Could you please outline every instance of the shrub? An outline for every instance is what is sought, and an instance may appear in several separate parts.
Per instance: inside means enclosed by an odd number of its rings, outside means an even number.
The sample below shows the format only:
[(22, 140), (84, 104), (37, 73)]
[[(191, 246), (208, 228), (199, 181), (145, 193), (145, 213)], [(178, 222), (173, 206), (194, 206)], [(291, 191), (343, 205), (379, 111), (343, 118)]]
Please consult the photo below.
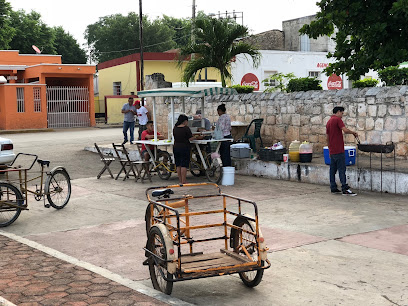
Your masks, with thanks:
[(239, 93), (252, 93), (254, 91), (254, 87), (253, 86), (249, 86), (245, 85), (246, 86), (240, 85), (232, 85), (234, 86), (229, 87), (234, 89)]
[(379, 82), (379, 81), (375, 79), (365, 78), (366, 79), (354, 81), (352, 85), (352, 88), (357, 88), (372, 87), (376, 87)]
[(387, 86), (404, 85), (408, 85), (408, 68), (399, 68), (399, 66), (391, 66), (384, 69), (378, 71), (378, 73), (380, 78), (385, 84)]
[(295, 78), (290, 80), (287, 87), (287, 91), (290, 92), (302, 91), (317, 90), (322, 90), (322, 85), (321, 87), (320, 83), (322, 81), (315, 78), (309, 77), (305, 77), (303, 78)]

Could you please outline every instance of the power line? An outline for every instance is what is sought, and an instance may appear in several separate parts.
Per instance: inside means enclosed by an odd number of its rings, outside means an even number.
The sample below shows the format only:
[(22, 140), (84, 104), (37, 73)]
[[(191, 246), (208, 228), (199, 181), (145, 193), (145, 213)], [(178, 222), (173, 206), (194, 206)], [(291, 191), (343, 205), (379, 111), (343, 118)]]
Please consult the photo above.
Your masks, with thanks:
[[(174, 41), (177, 41), (190, 36), (192, 34), (189, 34), (178, 38), (166, 41), (153, 44), (145, 46), (143, 47), (145, 48), (154, 46), (167, 43)], [(103, 54), (114, 53), (125, 52), (129, 51), (140, 50), (140, 48), (133, 48), (131, 49), (118, 50), (106, 51), (101, 51), (98, 53)]]

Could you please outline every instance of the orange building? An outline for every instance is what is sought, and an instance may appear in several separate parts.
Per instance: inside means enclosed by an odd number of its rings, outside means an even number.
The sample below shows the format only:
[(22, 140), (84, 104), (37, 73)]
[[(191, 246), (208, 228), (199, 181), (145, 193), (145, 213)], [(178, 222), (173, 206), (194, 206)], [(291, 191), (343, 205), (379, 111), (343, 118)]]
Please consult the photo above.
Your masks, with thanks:
[(94, 108), (93, 77), (95, 70), (95, 65), (83, 65), (61, 64), (61, 55), (31, 54), (21, 54), (14, 50), (0, 50), (0, 130), (46, 128), (59, 128), (95, 126)]

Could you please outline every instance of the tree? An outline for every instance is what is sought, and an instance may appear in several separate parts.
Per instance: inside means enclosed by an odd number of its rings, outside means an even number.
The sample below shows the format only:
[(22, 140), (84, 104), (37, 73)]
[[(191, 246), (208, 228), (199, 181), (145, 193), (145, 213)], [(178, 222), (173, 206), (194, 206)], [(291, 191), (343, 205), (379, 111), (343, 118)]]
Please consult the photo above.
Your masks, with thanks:
[(53, 28), (55, 38), (54, 43), (55, 48), (57, 54), (62, 54), (62, 64), (85, 64), (87, 61), (87, 57), (86, 52), (82, 49), (74, 38), (61, 27)]
[(191, 21), (188, 19), (180, 19), (164, 15), (162, 19), (164, 24), (175, 31), (173, 36), (172, 37), (173, 41), (176, 43), (176, 47), (179, 47), (187, 45), (190, 41), (191, 37)]
[(40, 14), (34, 11), (26, 14), (24, 10), (11, 11), (11, 25), (14, 29), (15, 33), (10, 43), (10, 49), (18, 50), (22, 53), (34, 53), (31, 45), (35, 45), (41, 49), (43, 53), (52, 54), (56, 54), (56, 50), (54, 44), (55, 34), (52, 28), (49, 27), (42, 22)]
[[(140, 51), (139, 30), (139, 16), (132, 12), (125, 16), (119, 14), (102, 17), (100, 17), (98, 22), (87, 26), (85, 33), (85, 38), (91, 53), (91, 59), (97, 62), (101, 62), (131, 54)], [(172, 38), (176, 30), (171, 29), (166, 23), (159, 19), (152, 21), (148, 20), (145, 15), (143, 18), (143, 34), (144, 51), (151, 52), (162, 52), (174, 48), (176, 45)]]
[(230, 19), (218, 19), (207, 17), (200, 17), (195, 20), (194, 34), (196, 38), (196, 43), (185, 46), (180, 49), (180, 56), (179, 65), (190, 55), (195, 54), (184, 68), (183, 77), (183, 81), (187, 83), (193, 79), (197, 72), (206, 67), (213, 67), (220, 71), (222, 86), (226, 87), (226, 79), (231, 79), (230, 69), (231, 63), (238, 54), (244, 54), (248, 55), (252, 58), (254, 65), (258, 65), (260, 58), (260, 53), (256, 48), (238, 39), (248, 35), (248, 29)]
[(338, 75), (345, 73), (353, 80), (357, 80), (370, 69), (378, 70), (388, 66), (396, 65), (408, 59), (408, 45), (405, 40), (408, 35), (408, 29), (406, 22), (408, 15), (408, 0), (386, 0), (378, 1), (356, 0), (322, 0), (316, 4), (322, 9), (316, 16), (316, 20), (302, 27), (300, 32), (314, 38), (325, 35), (335, 34), (336, 49), (334, 53), (327, 56), (336, 58), (336, 62), (325, 69), (328, 75), (334, 73)]
[(3, 49), (8, 49), (10, 41), (11, 41), (14, 34), (14, 30), (11, 26), (10, 16), (11, 12), (11, 7), (9, 3), (4, 0), (0, 0), (0, 50)]

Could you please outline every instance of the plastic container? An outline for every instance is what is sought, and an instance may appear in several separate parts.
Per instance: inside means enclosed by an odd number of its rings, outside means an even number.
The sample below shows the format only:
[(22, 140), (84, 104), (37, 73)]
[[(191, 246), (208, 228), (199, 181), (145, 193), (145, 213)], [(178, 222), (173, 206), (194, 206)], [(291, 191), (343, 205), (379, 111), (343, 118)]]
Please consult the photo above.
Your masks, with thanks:
[[(346, 166), (354, 165), (356, 161), (356, 147), (352, 146), (345, 146), (345, 154)], [(330, 159), (329, 150), (327, 146), (326, 146), (324, 147), (323, 148), (324, 156), (324, 160), (326, 165), (330, 165)]]
[(249, 144), (245, 143), (240, 143), (238, 144), (234, 144), (230, 146), (230, 153), (231, 157), (236, 158), (248, 158), (250, 157), (251, 149)]
[(234, 185), (234, 180), (235, 168), (233, 167), (223, 167), (222, 185), (226, 186), (233, 185)]
[(283, 156), (286, 152), (286, 150), (285, 148), (276, 150), (272, 150), (267, 148), (265, 149), (261, 149), (258, 151), (259, 157), (260, 160), (267, 161), (283, 161)]
[(300, 143), (301, 145), (300, 141), (296, 140), (295, 140), (293, 141), (292, 141), (289, 147), (289, 157), (290, 161), (295, 162), (299, 162), (300, 160), (299, 151)]
[(299, 146), (299, 158), (300, 162), (305, 163), (311, 162), (312, 161), (313, 151), (313, 145), (306, 141), (305, 142), (301, 142), (303, 143)]

